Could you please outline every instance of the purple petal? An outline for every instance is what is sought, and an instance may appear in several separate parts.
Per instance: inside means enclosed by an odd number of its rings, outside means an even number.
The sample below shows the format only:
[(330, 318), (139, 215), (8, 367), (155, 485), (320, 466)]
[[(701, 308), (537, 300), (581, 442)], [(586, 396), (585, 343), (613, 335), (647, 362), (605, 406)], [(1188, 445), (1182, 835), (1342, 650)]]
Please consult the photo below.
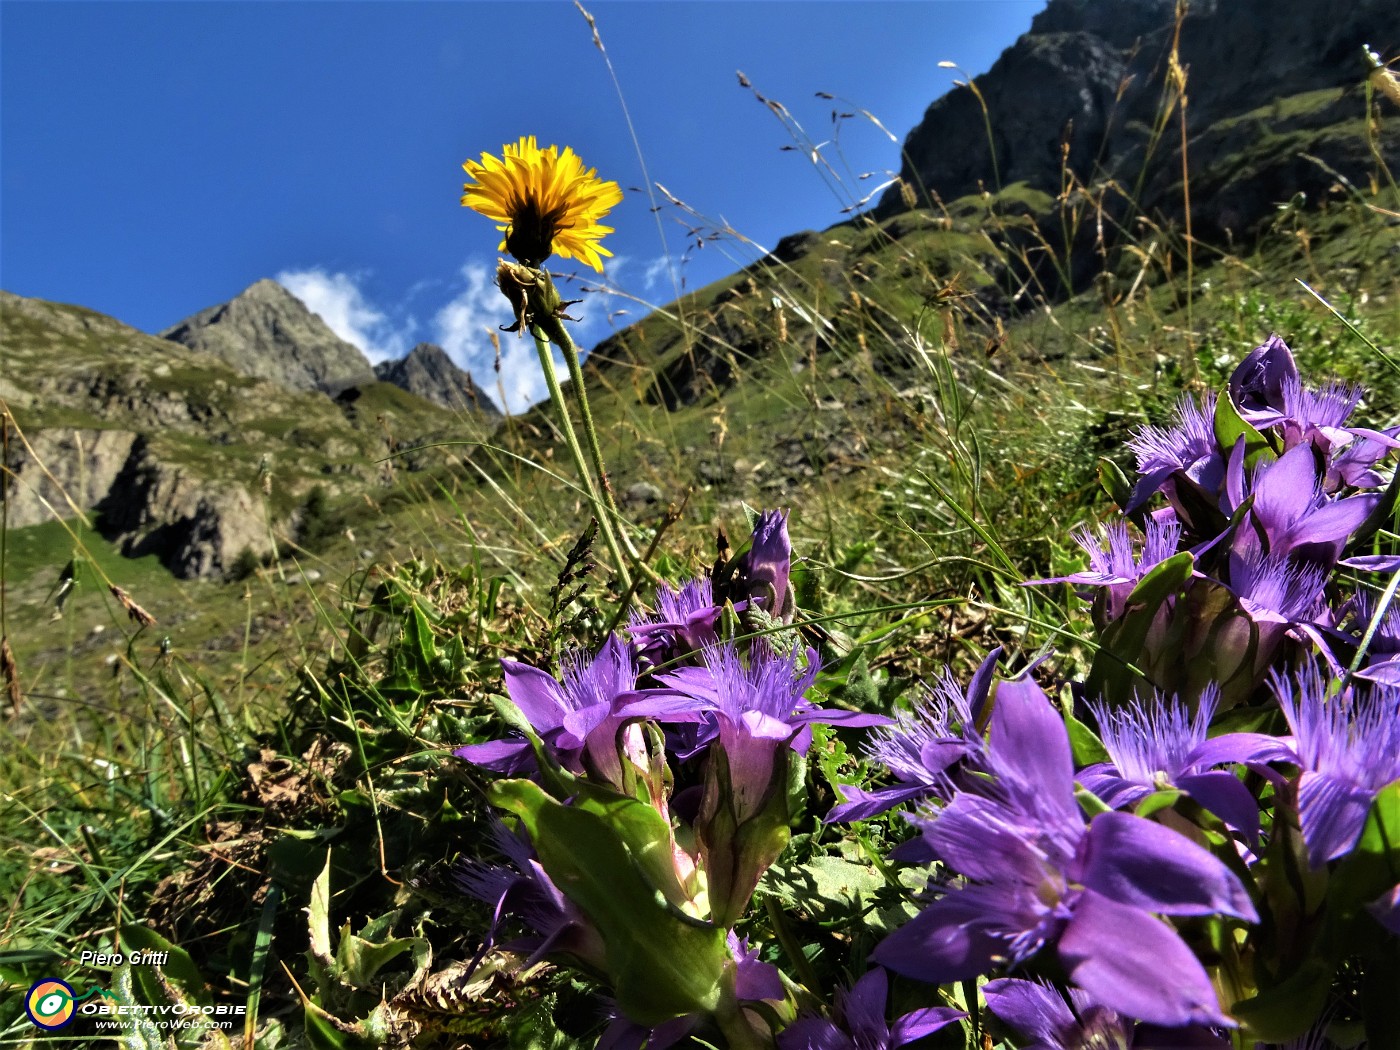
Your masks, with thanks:
[(888, 992), (888, 975), (884, 969), (878, 966), (872, 968), (859, 979), (841, 999), (843, 1019), (846, 1027), (853, 1035), (867, 1035), (879, 1038), (888, 1036), (889, 1030), (885, 1020), (885, 1015)]
[(1400, 937), (1400, 885), (1397, 885), (1379, 898), (1367, 905), (1368, 910), (1385, 928)]
[(970, 679), (966, 695), (969, 710), (974, 724), (983, 725), (984, 709), (993, 682), (997, 664), (1003, 652), (1003, 648), (999, 645), (989, 652)]
[(904, 1015), (897, 1020), (891, 1030), (889, 1044), (890, 1048), (898, 1048), (932, 1033), (967, 1016), (965, 1012), (950, 1008), (923, 1008)]
[(928, 794), (930, 790), (927, 786), (921, 785), (890, 787), (871, 792), (853, 786), (839, 785), (842, 794), (846, 797), (847, 801), (834, 806), (824, 819), (826, 823), (847, 822), (866, 819)]
[(1219, 765), (1273, 760), (1277, 753), (1278, 738), (1267, 734), (1242, 732), (1225, 734), (1204, 740), (1188, 754), (1186, 764), (1188, 768), (1203, 769)]
[(903, 975), (934, 984), (971, 979), (992, 970), (996, 959), (1003, 957), (1007, 947), (1004, 941), (988, 933), (981, 925), (985, 910), (975, 902), (966, 900), (966, 891), (952, 893), (931, 903), (909, 921), (884, 939), (870, 955), (871, 961)]
[(455, 750), (454, 755), (481, 767), (505, 773), (514, 773), (533, 767), (533, 756), (531, 744), (523, 739), (509, 739), (464, 746)]
[(1110, 763), (1099, 763), (1078, 772), (1077, 779), (1081, 786), (1091, 792), (1112, 809), (1125, 808), (1152, 793), (1153, 788), (1121, 777)]
[(1067, 733), (1062, 720), (1039, 685), (1029, 678), (999, 682), (996, 688), (992, 715), (991, 744), (1000, 765), (1014, 770), (1023, 783), (1033, 786), (1049, 800), (1071, 800), (1073, 792), (1073, 764)]
[(568, 708), (559, 683), (550, 675), (543, 671), (516, 661), (503, 659), (501, 663), (504, 674), (507, 691), (511, 700), (523, 713), (536, 731), (543, 732), (557, 728), (562, 724), (564, 713)]
[[(1327, 504), (1308, 514), (1287, 529), (1284, 540), (1287, 550), (1313, 544), (1335, 549), (1334, 556), (1339, 553), (1347, 538), (1361, 526), (1381, 500), (1380, 494), (1364, 494), (1349, 497)], [(1297, 446), (1294, 450), (1307, 448), (1307, 446)]]
[(1177, 786), (1203, 807), (1218, 817), (1228, 826), (1242, 833), (1250, 844), (1257, 841), (1260, 827), (1259, 806), (1253, 795), (1235, 775), (1226, 771), (1212, 771), (1177, 778)]
[(779, 1050), (859, 1050), (855, 1041), (829, 1020), (813, 1017), (800, 1017), (776, 1036)]
[(816, 723), (824, 723), (849, 727), (863, 727), (894, 724), (894, 719), (878, 714), (845, 710), (837, 708), (815, 708), (790, 715), (788, 722), (793, 725)]
[(1310, 865), (1315, 869), (1349, 851), (1360, 836), (1374, 793), (1366, 787), (1323, 773), (1303, 771), (1298, 780), (1298, 806), (1301, 830), (1308, 848)]
[(1172, 928), (1144, 911), (1085, 889), (1059, 942), (1059, 952), (1072, 980), (1102, 1004), (1125, 1015), (1168, 1027), (1196, 1024), (1232, 1025), (1220, 1010), (1212, 984), (1200, 962)]
[(1186, 915), (1221, 914), (1257, 922), (1258, 915), (1242, 883), (1220, 861), (1182, 835), (1162, 825), (1127, 814), (1112, 812), (1095, 817), (1084, 840), (1081, 879), (1085, 886), (1125, 905), (1159, 913)]
[(989, 981), (982, 989), (989, 1010), (1024, 1039), (1035, 1039), (1051, 1045), (1059, 1043), (1064, 1032), (1073, 1030), (1077, 1023), (1064, 998), (1051, 987), (1035, 982), (1009, 978)]
[(1400, 569), (1400, 555), (1389, 556), (1385, 555), (1366, 555), (1341, 560), (1339, 564), (1345, 567), (1374, 572), (1391, 572)]
[(1356, 677), (1391, 686), (1400, 686), (1400, 653), (1380, 659), (1371, 660), (1366, 667), (1355, 672)]

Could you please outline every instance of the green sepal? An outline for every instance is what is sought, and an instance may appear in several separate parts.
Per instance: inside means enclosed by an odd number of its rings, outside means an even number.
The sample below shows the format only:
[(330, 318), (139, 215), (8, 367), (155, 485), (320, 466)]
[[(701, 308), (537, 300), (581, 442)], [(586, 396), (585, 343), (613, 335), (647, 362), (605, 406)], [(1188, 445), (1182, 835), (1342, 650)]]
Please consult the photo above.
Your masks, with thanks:
[(1180, 593), (1192, 575), (1195, 559), (1188, 550), (1168, 558), (1152, 568), (1136, 585), (1127, 600), (1125, 613), (1103, 631), (1103, 643), (1092, 664), (1086, 685), (1088, 696), (1098, 696), (1113, 706), (1120, 706), (1131, 702), (1144, 678), (1142, 667), (1145, 644), (1159, 610), (1168, 599)]
[(1217, 398), (1213, 423), (1215, 436), (1223, 456), (1228, 459), (1241, 438), (1245, 441), (1245, 466), (1253, 468), (1263, 461), (1277, 459), (1276, 455), (1263, 434), (1242, 418), (1227, 391), (1223, 391)]
[(1096, 733), (1066, 710), (1062, 715), (1068, 734), (1075, 768), (1082, 768), (1086, 766), (1111, 761), (1110, 756)]
[(538, 785), (524, 779), (494, 782), (487, 790), (490, 802), (519, 816), (547, 873), (596, 927), (605, 945), (607, 968), (619, 1006), (629, 1019), (650, 1027), (689, 1013), (710, 1013), (720, 1000), (722, 974), (729, 955), (723, 928), (693, 919), (671, 905), (644, 872), (650, 866), (635, 854), (617, 829), (625, 826), (633, 836), (638, 833), (636, 809), (648, 808), (618, 794), (606, 816), (594, 811), (596, 799), (569, 806), (549, 797)]
[(1164, 809), (1168, 809), (1175, 805), (1183, 796), (1183, 792), (1176, 788), (1157, 790), (1146, 796), (1134, 807), (1134, 814), (1140, 817), (1146, 818)]
[(1087, 819), (1092, 820), (1094, 816), (1104, 813), (1112, 812), (1112, 807), (1109, 806), (1093, 792), (1083, 787), (1076, 787), (1073, 795)]

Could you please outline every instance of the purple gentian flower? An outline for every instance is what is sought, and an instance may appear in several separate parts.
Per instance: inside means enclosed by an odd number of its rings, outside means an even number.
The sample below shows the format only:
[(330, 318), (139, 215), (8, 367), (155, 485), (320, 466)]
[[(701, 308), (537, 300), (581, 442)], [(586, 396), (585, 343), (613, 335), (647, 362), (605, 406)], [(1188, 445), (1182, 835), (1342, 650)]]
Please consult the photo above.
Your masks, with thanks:
[[(510, 660), (501, 660), (508, 695), (561, 765), (573, 772), (582, 773), (586, 764), (611, 784), (621, 783), (621, 763), (615, 738), (626, 716), (617, 713), (631, 700), (646, 694), (636, 692), (637, 669), (630, 648), (614, 633), (592, 658), (576, 652), (563, 657), (559, 680), (538, 669)], [(535, 769), (530, 742), (518, 737), (459, 748), (453, 754), (477, 765), (510, 775)]]
[(1052, 946), (1071, 980), (1101, 1003), (1124, 1014), (1160, 1025), (1231, 1024), (1221, 1011), (1206, 970), (1172, 928), (1155, 916), (1222, 914), (1256, 922), (1257, 914), (1241, 882), (1217, 859), (1170, 828), (1120, 812), (1099, 813), (1087, 827), (1074, 795), (1074, 773), (1068, 737), (1062, 720), (1038, 685), (1028, 679), (999, 683), (994, 697), (986, 786), (960, 792), (935, 818), (915, 819), (930, 850), (967, 882), (939, 897), (876, 947), (871, 960), (906, 975), (935, 984), (971, 979), (1001, 966), (1013, 966)]
[(1281, 740), (1273, 760), (1283, 759), (1298, 766), (1297, 801), (1300, 826), (1313, 869), (1348, 853), (1361, 835), (1369, 808), (1380, 790), (1400, 778), (1400, 688), (1377, 684), (1368, 689), (1349, 686), (1332, 696), (1316, 660), (1308, 659), (1291, 680), (1271, 672), (1271, 683), (1292, 733), (1292, 741)]
[(1297, 445), (1273, 462), (1260, 462), (1245, 486), (1244, 445), (1242, 440), (1231, 453), (1226, 480), (1226, 504), (1230, 511), (1242, 504), (1248, 495), (1255, 497), (1248, 513), (1254, 528), (1240, 528), (1234, 549), (1243, 555), (1262, 548), (1273, 557), (1313, 562), (1329, 569), (1337, 562), (1346, 543), (1376, 507), (1381, 497), (1377, 492), (1333, 499), (1322, 493), (1314, 450), (1310, 444)]
[(1298, 381), (1297, 367), (1290, 349), (1277, 334), (1271, 334), (1266, 341), (1248, 354), (1233, 372), (1228, 382), (1229, 396), (1243, 419), (1256, 427), (1276, 421), (1284, 405), (1284, 386)]
[(888, 769), (896, 779), (896, 785), (869, 792), (854, 786), (839, 785), (846, 801), (832, 808), (825, 822), (844, 822), (869, 818), (910, 801), (942, 794), (946, 798), (953, 790), (947, 771), (961, 760), (978, 755), (984, 750), (984, 742), (975, 724), (984, 707), (1002, 649), (998, 647), (987, 656), (973, 676), (965, 695), (947, 668), (923, 701), (898, 715), (894, 725), (877, 728), (866, 750), (868, 756)]
[(1327, 492), (1335, 492), (1344, 485), (1356, 488), (1372, 488), (1384, 484), (1386, 479), (1375, 469), (1379, 462), (1400, 447), (1400, 425), (1381, 431), (1358, 428), (1348, 428), (1355, 439), (1328, 461), (1323, 486)]
[(849, 990), (837, 989), (833, 1011), (836, 1021), (808, 1016), (800, 1017), (777, 1036), (777, 1050), (893, 1050), (924, 1037), (966, 1016), (964, 1012), (950, 1008), (925, 1008), (903, 1015), (891, 1026), (885, 1020), (888, 980), (886, 970), (876, 967), (861, 977)]
[(780, 656), (760, 638), (749, 647), (749, 660), (746, 666), (733, 643), (726, 642), (703, 650), (704, 666), (688, 666), (658, 676), (673, 695), (644, 698), (629, 708), (629, 712), (652, 717), (661, 722), (700, 722), (694, 755), (718, 738), (730, 744), (741, 737), (779, 742), (804, 755), (811, 744), (811, 723), (819, 722), (854, 727), (890, 724), (891, 719), (880, 715), (817, 707), (804, 698), (820, 667), (815, 650), (807, 650), (805, 671), (798, 667), (796, 652)]
[(1151, 1025), (1141, 1025), (1113, 1010), (1098, 1004), (1080, 989), (1072, 988), (1062, 992), (1047, 984), (1017, 979), (1005, 978), (988, 982), (982, 989), (989, 1011), (1025, 1042), (1019, 1044), (1023, 1050), (1186, 1050), (1229, 1050), (1229, 1041), (1198, 1025), (1167, 1030)]
[(1208, 738), (1208, 730), (1219, 700), (1219, 688), (1211, 682), (1202, 693), (1194, 717), (1179, 700), (1165, 701), (1159, 694), (1149, 707), (1135, 701), (1130, 707), (1113, 709), (1094, 703), (1089, 704), (1098, 722), (1100, 738), (1112, 761), (1089, 766), (1080, 772), (1077, 780), (1115, 810), (1128, 807), (1158, 790), (1176, 789), (1194, 800), (1254, 843), (1259, 833), (1259, 807), (1253, 795), (1233, 773), (1213, 768), (1220, 764), (1250, 762), (1275, 742), (1273, 737), (1254, 733), (1234, 733)]
[(790, 621), (794, 608), (789, 582), (791, 555), (791, 546), (787, 528), (788, 511), (761, 511), (754, 525), (751, 546), (738, 562), (730, 597), (736, 601), (746, 599), (759, 602), (764, 610), (772, 617)]
[[(1355, 672), (1356, 677), (1386, 685), (1400, 687), (1400, 603), (1392, 601), (1382, 615), (1368, 647), (1365, 666)], [(1370, 593), (1362, 591), (1355, 596), (1356, 621), (1363, 634), (1375, 616), (1376, 607)]]
[(1176, 424), (1170, 427), (1142, 426), (1126, 443), (1136, 456), (1138, 473), (1142, 475), (1124, 512), (1131, 512), (1144, 505), (1154, 492), (1163, 492), (1180, 517), (1200, 530), (1205, 524), (1193, 521), (1188, 505), (1197, 501), (1183, 499), (1177, 485), (1184, 483), (1195, 489), (1198, 497), (1202, 496), (1212, 506), (1224, 476), (1226, 464), (1215, 435), (1213, 418), (1216, 405), (1216, 395), (1208, 394), (1199, 405), (1187, 396), (1181, 399), (1176, 408)]
[(570, 954), (585, 964), (604, 969), (605, 950), (601, 937), (586, 917), (558, 888), (535, 857), (530, 846), (498, 822), (493, 822), (491, 836), (496, 848), (510, 861), (508, 866), (472, 860), (465, 862), (457, 872), (456, 881), (463, 891), (493, 907), (492, 923), (477, 959), (481, 959), (493, 944), (500, 926), (507, 916), (517, 918), (533, 931), (533, 935), (504, 945), (508, 949), (529, 953), (527, 966), (550, 954)]
[[(1173, 517), (1164, 520), (1150, 519), (1146, 521), (1145, 543), (1137, 554), (1126, 523), (1118, 522), (1109, 523), (1104, 530), (1106, 546), (1085, 526), (1074, 530), (1070, 536), (1087, 554), (1090, 560), (1090, 569), (1060, 577), (1027, 581), (1026, 586), (1065, 582), (1096, 588), (1104, 588), (1103, 617), (1095, 616), (1106, 623), (1118, 620), (1124, 613), (1129, 595), (1141, 580), (1157, 565), (1176, 554), (1181, 532), (1180, 522)], [(1081, 597), (1092, 601), (1092, 593), (1081, 592)]]
[(636, 613), (629, 619), (628, 632), (640, 647), (642, 657), (655, 663), (672, 655), (679, 655), (700, 650), (717, 642), (716, 625), (722, 609), (714, 602), (712, 581), (706, 576), (688, 581), (677, 590), (664, 582), (658, 584), (655, 599), (656, 610), (653, 614)]

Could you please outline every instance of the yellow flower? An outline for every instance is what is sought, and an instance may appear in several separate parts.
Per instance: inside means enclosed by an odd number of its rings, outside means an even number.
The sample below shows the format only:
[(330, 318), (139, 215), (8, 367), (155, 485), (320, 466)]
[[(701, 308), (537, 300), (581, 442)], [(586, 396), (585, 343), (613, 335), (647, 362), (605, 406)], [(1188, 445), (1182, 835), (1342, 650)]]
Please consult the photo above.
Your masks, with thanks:
[(596, 169), (585, 169), (579, 157), (567, 146), (561, 153), (556, 145), (541, 151), (533, 135), (503, 147), (503, 160), (484, 152), (479, 162), (468, 160), (462, 165), (473, 182), (465, 183), (461, 203), (496, 221), (505, 235), (500, 247), (524, 264), (538, 268), (551, 253), (582, 261), (602, 273), (601, 256), (613, 255), (597, 242), (614, 229), (597, 222), (623, 199), (618, 183), (597, 179)]

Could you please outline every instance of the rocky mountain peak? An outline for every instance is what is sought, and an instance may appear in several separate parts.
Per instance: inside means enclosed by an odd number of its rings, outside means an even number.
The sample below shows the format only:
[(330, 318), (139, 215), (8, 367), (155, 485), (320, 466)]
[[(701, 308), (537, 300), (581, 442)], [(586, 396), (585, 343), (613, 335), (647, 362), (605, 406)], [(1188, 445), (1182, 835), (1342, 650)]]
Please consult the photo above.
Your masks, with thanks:
[[(1163, 173), (1172, 169), (1170, 152), (1180, 146), (1171, 136), (1158, 144), (1149, 140), (1162, 100), (1176, 20), (1176, 0), (1051, 0), (1022, 37), (976, 80), (987, 114), (971, 91), (957, 87), (934, 102), (905, 141), (902, 177), (929, 205), (936, 194), (943, 202), (1018, 182), (1055, 194), (1062, 189), (1064, 163), (1086, 183), (1110, 177), (1131, 186), (1150, 155)], [(1298, 161), (1300, 149), (1278, 151), (1282, 132), (1307, 134), (1361, 113), (1361, 105), (1314, 99), (1285, 113), (1290, 123), (1269, 125), (1269, 114), (1240, 126), (1240, 119), (1286, 98), (1357, 85), (1365, 76), (1360, 49), (1367, 44), (1388, 55), (1400, 44), (1400, 27), (1392, 0), (1191, 0), (1181, 24), (1179, 62), (1186, 71), (1187, 118), (1192, 168), (1201, 173), (1204, 193), (1191, 195), (1216, 212), (1198, 217), (1237, 234), (1271, 212), (1278, 198), (1269, 195), (1275, 184), (1313, 195), (1327, 190), (1332, 178), (1321, 167)], [(1319, 143), (1300, 152), (1325, 152), (1327, 163), (1350, 178), (1371, 160)], [(1144, 187), (1138, 206), (1171, 211), (1174, 185), (1166, 179)], [(1246, 150), (1259, 154), (1248, 173), (1251, 190), (1231, 186), (1228, 160)], [(881, 200), (875, 215), (882, 219), (907, 210), (895, 186)]]
[(159, 333), (161, 337), (218, 357), (241, 373), (279, 383), (290, 388), (334, 392), (351, 385), (374, 381), (374, 373), (361, 350), (336, 336), (325, 321), (281, 285), (270, 279), (261, 279), (228, 302), (212, 306)]
[(459, 411), (475, 411), (487, 416), (499, 416), (498, 409), (467, 372), (458, 367), (441, 347), (430, 343), (420, 343), (402, 359), (382, 362), (374, 367), (375, 375), (382, 381), (391, 383), (409, 392), (447, 408)]

